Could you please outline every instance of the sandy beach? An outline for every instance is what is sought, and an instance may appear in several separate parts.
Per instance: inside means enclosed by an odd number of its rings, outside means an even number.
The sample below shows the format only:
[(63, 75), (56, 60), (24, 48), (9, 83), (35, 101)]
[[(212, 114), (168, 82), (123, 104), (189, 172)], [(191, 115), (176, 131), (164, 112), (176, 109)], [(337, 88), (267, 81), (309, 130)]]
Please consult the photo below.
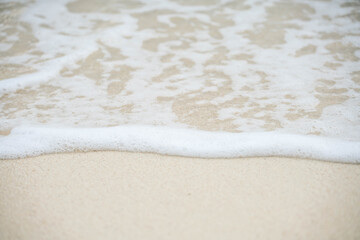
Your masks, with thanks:
[(0, 160), (0, 239), (191, 239), (360, 239), (360, 165), (331, 163), (312, 160), (280, 158), (220, 159), (185, 158), (152, 154), (145, 154), (121, 152), (92, 152), (88, 153), (57, 154), (17, 160)]
[[(360, 1), (271, 0), (263, 1), (220, 0), (103, 1), (95, 0), (58, 0), (54, 1), (6, 0), (0, 3), (0, 159), (21, 158), (16, 160), (0, 160), (0, 240), (26, 240), (197, 239), (253, 239), (360, 240), (360, 165), (330, 162), (359, 162), (360, 150), (360, 40)], [(214, 157), (235, 156), (275, 156), (315, 157), (326, 161), (279, 157), (223, 159)], [(120, 152), (120, 150), (166, 153), (192, 157), (183, 157), (145, 153)], [(219, 132), (238, 134), (242, 138), (231, 138)], [(291, 134), (291, 138), (279, 141), (280, 134)], [(142, 126), (158, 126), (149, 132)], [(54, 153), (37, 157), (20, 157)], [(194, 157), (208, 156), (212, 159)], [(118, 150), (93, 152), (99, 150)]]

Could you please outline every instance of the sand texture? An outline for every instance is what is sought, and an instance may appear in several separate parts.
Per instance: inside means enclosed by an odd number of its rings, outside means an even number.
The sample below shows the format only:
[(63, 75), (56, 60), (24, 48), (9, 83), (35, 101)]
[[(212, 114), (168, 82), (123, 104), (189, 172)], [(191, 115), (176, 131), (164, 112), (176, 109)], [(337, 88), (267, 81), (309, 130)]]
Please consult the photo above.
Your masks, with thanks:
[(115, 152), (94, 152), (90, 153), (57, 154), (18, 160), (0, 160), (0, 239), (157, 239), (330, 239), (360, 239), (360, 165), (340, 164), (309, 160), (280, 158), (227, 159), (204, 159), (173, 157), (154, 154), (146, 154)]
[[(359, 112), (360, 104), (360, 6), (359, 1), (274, 0), (262, 1), (223, 0), (101, 1), (97, 0), (51, 1), (0, 1), (0, 140), (8, 141), (21, 126), (52, 126), (60, 132), (67, 128), (84, 128), (88, 135), (100, 139), (94, 128), (120, 126), (130, 124), (163, 126), (199, 130), (236, 132), (276, 132), (327, 137), (359, 142), (360, 136)], [(330, 239), (353, 240), (360, 239), (360, 165), (333, 163), (301, 159), (278, 158), (208, 159), (177, 157), (153, 154), (116, 152), (91, 152), (47, 155), (16, 160), (0, 160), (0, 240), (19, 240), (164, 239), (300, 239), (313, 240)], [(45, 148), (54, 144), (48, 129), (48, 139), (38, 137)], [(78, 150), (65, 137), (63, 150)], [(15, 142), (10, 148), (20, 152), (25, 149)], [(22, 140), (34, 143), (32, 139), (21, 136)], [(338, 146), (329, 150), (347, 151)]]

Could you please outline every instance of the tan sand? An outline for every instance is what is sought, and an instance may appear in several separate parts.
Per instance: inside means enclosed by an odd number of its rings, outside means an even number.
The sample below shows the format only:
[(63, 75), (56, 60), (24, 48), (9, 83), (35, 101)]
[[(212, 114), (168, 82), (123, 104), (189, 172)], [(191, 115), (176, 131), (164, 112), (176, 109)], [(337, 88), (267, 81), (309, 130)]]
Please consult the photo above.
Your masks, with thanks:
[[(351, 100), (357, 103), (354, 91), (359, 91), (360, 72), (351, 70), (359, 60), (355, 38), (359, 33), (344, 20), (359, 23), (356, 4), (339, 4), (339, 17), (329, 10), (320, 18), (310, 3), (284, 2), (270, 5), (265, 8), (266, 17), (252, 23), (252, 27), (235, 35), (226, 35), (235, 23), (227, 8), (240, 12), (250, 11), (251, 7), (240, 0), (214, 8), (194, 12), (209, 16), (209, 21), (203, 18), (189, 20), (188, 14), (177, 9), (142, 11), (127, 16), (137, 22), (136, 30), (109, 40), (106, 34), (112, 26), (122, 27), (123, 21), (104, 21), (99, 17), (84, 19), (81, 31), (105, 33), (93, 40), (99, 47), (73, 64), (67, 61), (58, 71), (60, 77), (52, 78), (35, 87), (26, 87), (1, 95), (0, 118), (12, 122), (19, 119), (25, 123), (54, 124), (93, 126), (102, 127), (133, 123), (130, 119), (141, 119), (136, 124), (158, 124), (166, 112), (180, 124), (203, 130), (224, 131), (276, 130), (286, 127), (298, 131), (299, 123), (312, 121), (314, 131), (308, 134), (322, 134), (326, 122), (320, 120), (325, 111)], [(163, 156), (155, 154), (108, 152), (57, 154), (18, 160), (0, 160), (0, 240), (15, 239), (53, 240), (90, 239), (273, 239), (360, 239), (360, 165), (340, 164), (309, 160), (280, 158), (224, 159), (203, 159)], [(65, 47), (77, 46), (65, 41), (73, 33), (67, 29), (59, 29), (42, 14), (35, 15), (43, 32), (52, 29), (65, 42), (53, 43), (56, 51), (50, 51), (45, 43), (50, 41), (19, 16), (32, 4), (13, 2), (1, 4), (2, 32), (8, 33), (4, 39), (10, 48), (2, 52), (0, 66), (0, 81), (32, 73), (40, 73), (52, 61), (66, 57)], [(278, 76), (302, 79), (295, 72), (289, 75), (269, 70), (269, 60), (262, 58), (269, 49), (291, 60), (281, 68), (297, 66), (316, 77), (309, 96), (316, 104), (304, 105), (304, 91), (288, 89), (281, 91), (271, 85)], [(121, 8), (95, 0), (76, 0), (63, 7), (73, 14), (110, 13), (122, 14), (143, 4), (120, 0)], [(169, 89), (160, 95), (148, 93), (140, 87), (145, 100), (138, 101), (132, 86), (138, 85), (138, 70), (147, 70), (146, 89)], [(141, 46), (133, 48), (140, 56), (152, 54), (147, 66), (126, 51), (143, 30), (149, 31)], [(198, 51), (194, 44), (203, 41), (207, 35), (213, 52)], [(70, 87), (78, 77), (88, 79), (86, 91)], [(176, 1), (188, 7), (192, 4), (210, 6), (218, 1)], [(244, 67), (237, 75), (231, 75), (228, 71), (231, 62)], [(226, 43), (244, 39), (242, 49), (235, 49)], [(1, 124), (0, 135), (8, 135), (13, 125)], [(315, 28), (321, 22), (335, 26), (335, 29)], [(227, 109), (238, 109), (232, 114), (222, 117), (221, 112)], [(198, 80), (199, 89), (188, 88), (194, 80)], [(306, 27), (312, 18), (315, 24), (311, 29)], [(359, 123), (345, 118), (347, 125)], [(348, 89), (344, 88), (344, 79), (351, 84)], [(282, 48), (293, 49), (292, 53), (282, 52)], [(159, 18), (169, 19), (170, 25)], [(89, 111), (90, 104), (98, 107)], [(294, 45), (294, 40), (305, 44)], [(340, 117), (330, 118), (330, 123)], [(158, 107), (162, 117), (158, 118)], [(298, 61), (302, 58), (312, 61)], [(87, 37), (80, 33), (79, 38)]]
[(147, 154), (112, 152), (94, 152), (90, 153), (57, 154), (18, 160), (0, 160), (0, 239), (172, 239), (349, 239), (360, 239), (360, 165), (340, 164), (309, 160), (280, 158), (227, 159), (203, 159), (163, 156), (155, 154)]

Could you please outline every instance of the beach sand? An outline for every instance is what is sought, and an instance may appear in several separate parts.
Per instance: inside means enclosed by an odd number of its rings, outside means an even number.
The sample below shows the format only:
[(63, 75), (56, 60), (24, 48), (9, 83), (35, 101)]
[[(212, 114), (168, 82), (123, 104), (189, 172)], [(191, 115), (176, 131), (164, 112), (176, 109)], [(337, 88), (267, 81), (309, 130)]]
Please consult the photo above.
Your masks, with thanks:
[[(154, 8), (153, 2), (117, 1), (77, 0), (67, 4), (57, 1), (10, 1), (0, 4), (1, 19), (0, 74), (1, 85), (0, 106), (0, 135), (8, 135), (14, 127), (26, 125), (72, 127), (106, 127), (133, 124), (178, 127), (211, 131), (250, 132), (283, 130), (290, 133), (359, 140), (359, 91), (359, 7), (356, 2), (286, 1), (196, 1), (165, 1)], [(138, 239), (247, 239), (307, 239), (360, 239), (360, 165), (301, 159), (275, 158), (202, 159), (127, 152), (90, 152), (47, 155), (17, 160), (0, 160), (0, 240), (19, 239), (23, 240)], [(15, 149), (23, 150), (17, 143)]]
[(118, 152), (92, 152), (86, 153), (57, 154), (17, 160), (0, 160), (0, 239), (173, 239), (360, 239), (360, 165), (344, 164), (301, 159), (277, 158), (225, 159), (207, 159), (176, 157), (153, 154)]

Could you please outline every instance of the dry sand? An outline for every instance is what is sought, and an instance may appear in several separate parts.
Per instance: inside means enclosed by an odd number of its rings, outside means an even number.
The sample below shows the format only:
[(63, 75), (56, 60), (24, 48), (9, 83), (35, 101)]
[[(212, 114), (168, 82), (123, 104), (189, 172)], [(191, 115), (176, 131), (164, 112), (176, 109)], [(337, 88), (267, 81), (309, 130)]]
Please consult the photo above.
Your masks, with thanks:
[(277, 158), (227, 159), (203, 159), (176, 157), (148, 154), (113, 152), (93, 152), (89, 153), (58, 154), (18, 160), (0, 160), (0, 239), (173, 239), (349, 239), (360, 239), (360, 165), (341, 164), (299, 159)]

